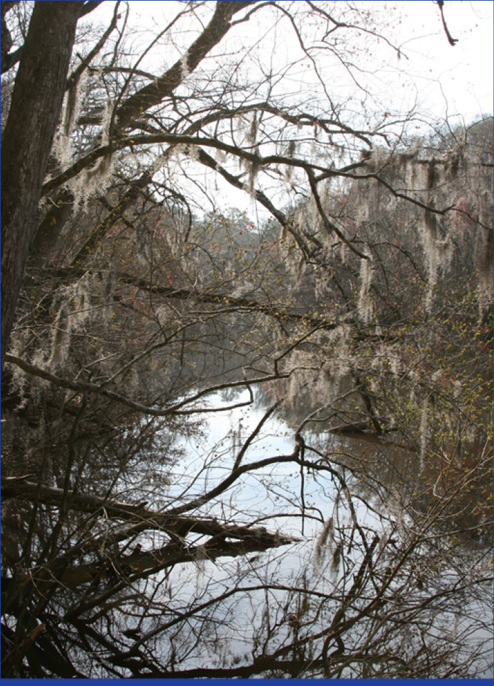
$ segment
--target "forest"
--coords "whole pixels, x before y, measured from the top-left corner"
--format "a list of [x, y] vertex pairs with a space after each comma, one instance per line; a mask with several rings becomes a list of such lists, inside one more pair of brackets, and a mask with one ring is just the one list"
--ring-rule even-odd
[[[493, 118], [483, 113], [470, 120], [430, 117], [416, 107], [384, 112], [366, 70], [382, 49], [387, 63], [404, 61], [394, 34], [400, 18], [384, 17], [378, 3], [274, 0], [163, 2], [165, 20], [147, 32], [132, 20], [141, 2], [1, 1], [2, 15], [2, 511], [2, 678], [492, 678], [492, 492]], [[454, 52], [446, 2], [436, 5], [436, 39]]]

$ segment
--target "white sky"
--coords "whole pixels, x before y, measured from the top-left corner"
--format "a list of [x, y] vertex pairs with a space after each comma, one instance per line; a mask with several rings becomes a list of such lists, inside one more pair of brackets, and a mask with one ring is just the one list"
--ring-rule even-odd
[[453, 0], [444, 3], [444, 12], [448, 27], [453, 38], [457, 38], [458, 42], [454, 47], [450, 46], [443, 31], [438, 7], [429, 0], [410, 0], [405, 2], [385, 3], [391, 6], [399, 6], [409, 19], [404, 26], [402, 48], [409, 57], [406, 68], [414, 77], [419, 87], [419, 94], [424, 106], [440, 117], [462, 114], [468, 120], [481, 114], [493, 114], [493, 2], [485, 0], [472, 2]]
[[[376, 51], [373, 56], [377, 65], [384, 60], [392, 71], [398, 67], [409, 73], [418, 88], [416, 93], [410, 82], [401, 89], [396, 87], [393, 76], [389, 72], [381, 78], [382, 100], [389, 98], [395, 109], [401, 105], [405, 106], [417, 98], [421, 110], [440, 118], [448, 116], [461, 115], [467, 122], [479, 115], [493, 114], [493, 2], [489, 0], [464, 1], [460, 0], [447, 0], [443, 6], [450, 34], [459, 41], [454, 47], [450, 46], [443, 30], [437, 5], [431, 0], [400, 0], [393, 2], [382, 0], [365, 0], [354, 4], [370, 10], [382, 20], [384, 33], [399, 47], [408, 58], [399, 61], [387, 49], [380, 58]], [[178, 4], [172, 0], [130, 0], [129, 26], [139, 29], [162, 30], [174, 14]], [[90, 16], [95, 18], [109, 15], [115, 3], [108, 0]], [[154, 71], [159, 72], [163, 61], [158, 58]], [[379, 78], [373, 86], [378, 87]]]
[[[399, 59], [394, 51], [370, 38], [366, 43], [359, 35], [355, 37], [356, 60], [365, 72], [361, 74], [364, 83], [376, 99], [365, 104], [376, 112], [414, 110], [424, 115], [424, 120], [449, 119], [452, 124], [469, 123], [474, 119], [493, 113], [493, 2], [489, 0], [472, 1], [448, 0], [444, 3], [445, 18], [451, 35], [459, 41], [454, 47], [450, 45], [442, 26], [439, 8], [432, 0], [367, 0], [353, 3], [358, 8], [371, 12], [382, 32], [404, 55]], [[147, 46], [155, 35], [164, 29], [179, 9], [184, 9], [184, 5], [173, 0], [130, 0], [129, 29], [136, 31], [132, 42], [137, 55], [140, 45]], [[297, 50], [285, 42], [287, 24], [283, 24], [258, 47], [254, 47], [250, 56], [257, 55], [263, 62], [276, 61], [276, 67], [293, 58]], [[236, 28], [230, 40], [235, 52], [236, 42], [243, 38], [251, 45], [270, 25], [269, 8], [264, 8], [248, 23]], [[159, 44], [138, 66], [159, 75], [176, 60], [178, 54], [169, 42]], [[227, 207], [233, 205], [247, 212], [256, 221], [264, 212], [242, 192], [229, 188], [223, 194], [222, 188], [214, 199]], [[326, 71], [330, 92], [336, 92], [336, 102], [353, 88], [352, 82], [342, 69], [337, 74], [333, 64]], [[301, 62], [283, 82], [283, 89], [303, 89], [310, 96], [311, 88], [304, 66]], [[107, 20], [113, 11], [115, 3], [107, 0], [88, 18]], [[188, 34], [179, 34], [177, 38], [185, 47], [198, 35], [195, 31]], [[359, 97], [351, 110], [359, 115]], [[276, 52], [269, 48], [275, 40], [277, 47]]]

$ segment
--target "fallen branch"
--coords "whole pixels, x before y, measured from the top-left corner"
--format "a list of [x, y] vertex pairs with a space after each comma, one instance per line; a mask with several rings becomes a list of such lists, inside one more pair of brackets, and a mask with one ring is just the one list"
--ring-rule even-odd
[[224, 524], [215, 519], [206, 519], [172, 515], [147, 508], [139, 504], [130, 504], [97, 496], [72, 492], [27, 481], [26, 477], [8, 477], [1, 480], [1, 498], [18, 498], [45, 504], [59, 506], [65, 503], [68, 508], [74, 511], [104, 514], [107, 519], [132, 520], [139, 524], [141, 529], [154, 529], [172, 533], [176, 536], [183, 538], [189, 533], [194, 533], [228, 539], [236, 539], [248, 543], [255, 544], [263, 549], [292, 543], [294, 539], [276, 533], [272, 533], [261, 527], [257, 528], [246, 526]]

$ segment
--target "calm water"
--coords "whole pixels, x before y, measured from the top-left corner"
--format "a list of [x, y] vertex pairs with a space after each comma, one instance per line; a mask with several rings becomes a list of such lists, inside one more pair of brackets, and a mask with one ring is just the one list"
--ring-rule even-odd
[[[245, 475], [222, 496], [200, 508], [199, 516], [212, 516], [242, 524], [252, 522], [271, 531], [280, 531], [297, 539], [292, 545], [242, 559], [211, 562], [199, 559], [193, 567], [186, 565], [174, 569], [167, 582], [174, 590], [174, 603], [186, 607], [192, 597], [205, 598], [229, 590], [233, 582], [254, 587], [275, 579], [277, 583], [299, 585], [302, 581], [323, 594], [345, 585], [345, 574], [360, 564], [363, 549], [357, 545], [347, 551], [343, 563], [337, 564], [331, 551], [315, 552], [325, 522], [333, 516], [342, 530], [355, 529], [355, 523], [385, 540], [391, 536], [404, 537], [435, 504], [417, 494], [424, 472], [413, 449], [365, 437], [339, 437], [323, 431], [317, 433], [306, 431], [306, 442], [331, 455], [334, 469], [344, 477], [352, 496], [353, 514], [334, 481], [324, 474], [305, 471], [302, 479], [299, 466], [288, 463], [269, 466]], [[178, 440], [186, 456], [172, 469], [171, 484], [153, 504], [168, 507], [194, 499], [216, 486], [230, 473], [240, 448], [260, 422], [266, 411], [257, 404], [207, 415], [202, 436]], [[453, 556], [449, 547], [442, 561], [425, 559], [428, 553], [418, 551], [416, 564], [424, 566], [423, 594], [439, 592], [445, 583], [461, 585], [469, 569], [484, 570], [486, 578], [491, 572], [490, 542], [463, 532], [455, 543]], [[459, 635], [458, 654], [475, 644], [489, 643], [492, 632], [492, 592], [489, 582], [462, 596], [462, 605], [457, 612], [438, 612], [430, 631], [444, 636], [446, 629], [451, 632], [451, 642]], [[240, 660], [251, 648], [253, 628], [265, 622], [266, 591], [254, 590], [237, 597], [233, 607], [226, 603], [221, 628], [216, 628], [231, 657]], [[289, 455], [294, 450], [294, 430], [279, 413], [267, 421], [244, 455], [243, 465], [277, 455]], [[473, 658], [483, 678], [492, 677], [492, 659], [484, 653]], [[249, 399], [247, 392], [227, 401], [217, 395], [209, 399], [209, 406], [225, 406]], [[272, 590], [269, 603], [282, 605], [286, 600], [286, 594]], [[468, 524], [469, 510], [457, 516]], [[306, 458], [316, 460], [320, 457], [307, 450]], [[189, 666], [202, 663], [191, 655]], [[238, 613], [246, 618], [244, 624], [238, 622]], [[351, 668], [344, 675], [352, 677]], [[319, 620], [324, 626], [324, 613]]]

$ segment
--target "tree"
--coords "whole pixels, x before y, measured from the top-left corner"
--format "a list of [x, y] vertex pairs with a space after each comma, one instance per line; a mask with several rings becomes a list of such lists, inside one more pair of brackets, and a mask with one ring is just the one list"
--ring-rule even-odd
[[[42, 141], [21, 139], [36, 163], [31, 181], [11, 177], [23, 192], [4, 194], [6, 212], [21, 212], [30, 231], [23, 244], [8, 223], [5, 259], [17, 262], [16, 272], [5, 284], [17, 305], [3, 377], [2, 668], [5, 677], [470, 677], [490, 669], [483, 636], [490, 574], [487, 568], [491, 473], [489, 288], [485, 249], [492, 233], [489, 202], [492, 162], [487, 123], [408, 138], [403, 115], [369, 109], [362, 115], [327, 87], [325, 52], [361, 84], [355, 99], [373, 98], [358, 74], [368, 40], [384, 39], [371, 11], [348, 3], [264, 3], [253, 1], [166, 4], [171, 20], [147, 47], [134, 48], [126, 11], [118, 4], [106, 26], [78, 20], [98, 3], [35, 3], [17, 74], [4, 136], [14, 144], [14, 112], [27, 118], [25, 84], [31, 34], [41, 13], [52, 22], [56, 6], [71, 5], [75, 45], [68, 72], [60, 73], [57, 105], [53, 88], [37, 94], [50, 101], [53, 132]], [[247, 214], [220, 206], [226, 187], [245, 194], [271, 218], [255, 222]], [[260, 48], [245, 28], [253, 26], [269, 41], [289, 33], [297, 40], [287, 61]], [[282, 419], [290, 437], [278, 451], [262, 442]], [[211, 444], [208, 431], [240, 408], [246, 413]], [[167, 65], [159, 71], [144, 61], [155, 44], [166, 50]], [[3, 156], [15, 172], [18, 149]], [[12, 11], [3, 26], [15, 36]], [[26, 267], [18, 300], [14, 292]], [[306, 92], [297, 72], [306, 73]], [[286, 87], [296, 77], [296, 93]]]
[[[9, 114], [2, 141], [2, 194], [4, 199], [2, 203], [2, 367], [3, 354], [7, 347], [14, 318], [16, 304], [23, 277], [31, 242], [37, 229], [36, 214], [53, 138], [60, 114], [77, 22], [82, 15], [98, 6], [99, 2], [46, 2], [35, 4], [15, 82]], [[7, 11], [14, 3], [5, 3]], [[2, 13], [2, 27], [5, 20]]]

